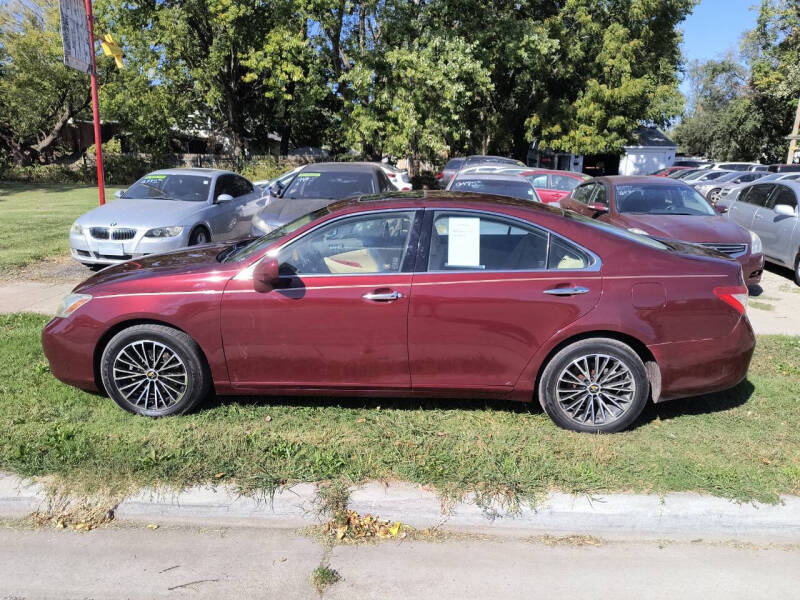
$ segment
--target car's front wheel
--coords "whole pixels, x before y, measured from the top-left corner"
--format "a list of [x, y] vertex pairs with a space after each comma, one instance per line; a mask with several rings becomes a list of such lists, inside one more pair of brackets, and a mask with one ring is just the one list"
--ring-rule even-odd
[[539, 399], [545, 411], [556, 424], [565, 429], [582, 432], [603, 433], [617, 432], [629, 426], [641, 413], [649, 396], [649, 383], [643, 362], [629, 346], [617, 340], [606, 338], [591, 338], [578, 341], [562, 349], [552, 357], [542, 373], [539, 388]]
[[712, 205], [716, 205], [720, 198], [721, 190], [722, 189], [716, 188], [711, 190], [708, 194], [707, 199]]
[[103, 384], [107, 392], [119, 406], [133, 413], [153, 417], [185, 413], [193, 408], [207, 396], [210, 386], [210, 377], [197, 343], [185, 333], [166, 326], [151, 324], [130, 326], [116, 334], [105, 347], [101, 359], [100, 370]]
[[795, 259], [794, 268], [794, 278], [796, 285], [800, 286], [800, 253], [799, 251]]

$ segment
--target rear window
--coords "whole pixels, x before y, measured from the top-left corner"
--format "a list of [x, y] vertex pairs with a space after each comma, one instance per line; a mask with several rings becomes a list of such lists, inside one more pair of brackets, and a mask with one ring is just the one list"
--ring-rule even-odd
[[527, 181], [522, 180], [518, 182], [514, 181], [474, 179], [460, 179], [455, 181], [451, 187], [451, 190], [456, 191], [470, 192], [508, 196], [533, 201], [537, 200], [534, 189]]
[[377, 192], [375, 180], [375, 176], [370, 172], [344, 171], [314, 171], [310, 169], [301, 172], [293, 179], [282, 197], [289, 199], [342, 199], [352, 195], [365, 194], [371, 194]]
[[683, 185], [632, 185], [618, 185], [614, 187], [616, 208], [619, 213], [629, 213], [659, 215], [697, 215], [712, 216], [716, 214], [710, 204], [696, 191], [691, 187]]
[[456, 170], [464, 163], [464, 158], [453, 158], [455, 159], [450, 159], [447, 163], [444, 168], [446, 170]]
[[556, 190], [569, 191], [575, 188], [581, 183], [581, 179], [573, 177], [561, 175], [550, 175], [551, 184], [551, 188]]

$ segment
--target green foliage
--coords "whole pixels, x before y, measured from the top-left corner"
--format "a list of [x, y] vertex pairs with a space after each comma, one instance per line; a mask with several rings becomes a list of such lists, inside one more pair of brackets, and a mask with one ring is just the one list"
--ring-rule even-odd
[[756, 160], [769, 163], [785, 161], [787, 144], [785, 137], [791, 130], [800, 91], [800, 5], [791, 0], [762, 0], [756, 26], [746, 37], [743, 44], [743, 56], [747, 62], [747, 69], [733, 57], [692, 65], [689, 71], [693, 91], [688, 112], [674, 133], [674, 138], [684, 151], [692, 154], [707, 155], [719, 160]]
[[88, 76], [64, 66], [57, 4], [49, 0], [36, 0], [26, 4], [4, 4], [0, 9], [0, 97], [0, 143], [13, 160], [19, 164], [28, 164], [41, 160], [51, 161], [58, 156], [58, 134], [70, 119], [83, 113], [90, 104]]

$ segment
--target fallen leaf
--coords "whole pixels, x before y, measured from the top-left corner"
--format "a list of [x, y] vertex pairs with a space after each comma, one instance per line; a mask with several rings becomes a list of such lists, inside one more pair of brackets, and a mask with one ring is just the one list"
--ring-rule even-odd
[[338, 540], [339, 540], [343, 539], [347, 531], [347, 527], [346, 525], [336, 529], [336, 536]]
[[224, 472], [220, 472], [215, 475], [215, 476], [218, 480], [219, 479], [225, 476], [225, 474]]
[[442, 431], [439, 431], [435, 432], [435, 435], [441, 437], [447, 437], [449, 434], [446, 432]]
[[397, 537], [398, 533], [399, 533], [402, 526], [403, 525], [399, 522], [395, 522], [394, 524], [390, 526], [389, 531], [392, 537]]
[[265, 421], [267, 422], [271, 422], [272, 418], [272, 417], [268, 415], [268, 416], [265, 417]]
[[155, 530], [159, 528], [159, 525], [157, 524], [152, 523], [147, 525], [147, 529], [151, 530]]
[[356, 423], [365, 423], [366, 421], [366, 419], [364, 418], [358, 418], [357, 420], [356, 418]]

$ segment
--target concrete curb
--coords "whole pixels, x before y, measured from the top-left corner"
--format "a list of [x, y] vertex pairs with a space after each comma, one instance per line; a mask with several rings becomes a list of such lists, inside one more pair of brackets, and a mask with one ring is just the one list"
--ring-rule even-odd
[[[708, 538], [765, 538], [800, 543], [800, 497], [786, 496], [777, 506], [757, 503], [742, 504], [719, 498], [690, 493], [674, 493], [663, 496], [639, 494], [618, 494], [587, 496], [551, 493], [537, 506], [523, 505], [512, 514], [499, 505], [482, 507], [469, 500], [457, 503], [445, 514], [435, 493], [408, 483], [379, 484], [370, 483], [353, 489], [349, 507], [362, 514], [370, 513], [392, 521], [400, 521], [418, 528], [437, 526], [451, 530], [480, 531], [497, 535], [590, 534], [605, 536], [643, 535], [652, 536], [686, 536]], [[277, 492], [273, 497], [238, 496], [230, 487], [197, 487], [174, 493], [145, 490], [121, 502], [115, 510], [115, 518], [122, 521], [170, 523], [195, 523], [294, 528], [318, 524], [321, 520], [315, 506], [316, 486], [309, 484], [300, 484]], [[8, 475], [0, 475], [0, 517], [20, 518], [45, 506], [46, 500], [42, 486]]]

